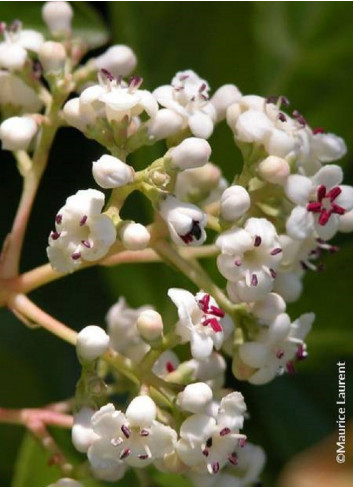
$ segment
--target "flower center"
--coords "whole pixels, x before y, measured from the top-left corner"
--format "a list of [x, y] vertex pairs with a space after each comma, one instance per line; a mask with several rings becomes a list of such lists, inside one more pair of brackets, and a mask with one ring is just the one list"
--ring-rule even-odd
[[317, 200], [310, 201], [307, 205], [307, 210], [314, 213], [319, 214], [318, 220], [319, 224], [323, 226], [327, 224], [332, 214], [336, 214], [341, 215], [345, 214], [346, 209], [340, 206], [335, 203], [336, 198], [340, 195], [342, 191], [339, 186], [334, 187], [329, 191], [327, 192], [326, 186], [322, 185], [317, 188]]

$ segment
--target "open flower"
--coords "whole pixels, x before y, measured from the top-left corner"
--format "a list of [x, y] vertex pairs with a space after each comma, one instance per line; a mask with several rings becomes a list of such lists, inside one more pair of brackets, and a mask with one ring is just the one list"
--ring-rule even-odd
[[182, 341], [186, 342], [190, 341], [191, 347], [191, 352], [193, 357], [200, 360], [205, 359], [211, 355], [214, 347], [219, 351], [225, 338], [229, 336], [233, 328], [233, 324], [229, 316], [226, 315], [224, 311], [220, 309], [214, 299], [208, 294], [201, 292], [195, 296], [186, 290], [173, 288], [175, 289], [169, 289], [168, 294], [178, 309], [179, 320], [176, 329], [176, 333], [180, 336]]
[[180, 458], [184, 464], [192, 468], [195, 472], [204, 473], [217, 474], [228, 461], [232, 464], [237, 464], [236, 450], [240, 447], [244, 445], [246, 439], [245, 435], [239, 434], [239, 430], [243, 427], [244, 415], [246, 408], [243, 397], [240, 393], [235, 392], [228, 395], [222, 399], [217, 413], [213, 416], [202, 414], [195, 414], [187, 418], [181, 426], [180, 431], [180, 439], [177, 444], [176, 450]]
[[159, 104], [179, 114], [183, 119], [183, 124], [184, 128], [188, 127], [194, 136], [207, 139], [212, 134], [216, 117], [216, 111], [214, 106], [209, 100], [209, 86], [207, 82], [199, 77], [193, 70], [187, 70], [186, 71], [178, 72], [173, 79], [170, 85], [165, 85], [157, 88], [153, 93]]
[[43, 37], [39, 32], [32, 30], [22, 30], [22, 24], [18, 21], [14, 21], [10, 26], [2, 24], [1, 31], [4, 36], [4, 41], [0, 43], [0, 67], [10, 70], [10, 71], [19, 70], [24, 66], [28, 56], [28, 51], [38, 52], [44, 41]]
[[91, 420], [92, 428], [97, 437], [92, 443], [88, 451], [88, 458], [93, 467], [101, 467], [102, 472], [107, 464], [119, 466], [121, 462], [127, 465], [139, 468], [144, 467], [172, 452], [176, 442], [177, 435], [173, 429], [164, 425], [156, 420], [157, 409], [155, 404], [149, 396], [143, 395], [134, 398], [130, 403], [125, 413], [115, 410], [114, 404], [107, 404], [94, 414]]
[[294, 369], [293, 360], [303, 360], [307, 355], [304, 339], [310, 330], [315, 317], [312, 313], [304, 314], [291, 324], [289, 316], [284, 313], [278, 315], [268, 328], [263, 328], [260, 332], [258, 336], [254, 341], [246, 342], [239, 346], [239, 357], [244, 363], [255, 370], [248, 380], [254, 384], [263, 384], [272, 380], [275, 376], [283, 374], [285, 372], [293, 373]]
[[293, 210], [287, 221], [287, 231], [290, 236], [295, 239], [304, 239], [309, 237], [315, 230], [318, 236], [325, 240], [331, 239], [336, 233], [339, 227], [340, 217], [353, 208], [353, 187], [341, 184], [343, 177], [342, 169], [336, 165], [327, 165], [322, 168], [311, 178], [300, 175], [291, 175], [288, 179], [286, 187], [287, 196], [297, 205]]
[[271, 291], [278, 266], [281, 259], [282, 253], [275, 227], [267, 220], [263, 218], [251, 218], [246, 221], [244, 229], [238, 228], [233, 228], [223, 233], [217, 238], [216, 245], [221, 251], [217, 261], [218, 268], [223, 276], [229, 280], [228, 287], [228, 292], [230, 296], [235, 302], [242, 301], [254, 301], [261, 300]]
[[65, 206], [60, 209], [55, 219], [55, 231], [51, 232], [49, 239], [49, 246], [47, 250], [48, 257], [53, 268], [60, 272], [73, 272], [84, 260], [89, 261], [99, 260], [106, 254], [116, 238], [116, 231], [113, 223], [109, 217], [101, 214], [101, 211], [104, 204], [104, 194], [98, 190], [89, 189], [79, 191], [74, 195], [69, 197], [66, 201]]
[[170, 194], [160, 202], [159, 211], [163, 219], [166, 221], [171, 237], [175, 243], [181, 246], [195, 246], [203, 244], [206, 239], [206, 234], [205, 230], [206, 222], [206, 214], [199, 208], [192, 204], [179, 201], [177, 198]]

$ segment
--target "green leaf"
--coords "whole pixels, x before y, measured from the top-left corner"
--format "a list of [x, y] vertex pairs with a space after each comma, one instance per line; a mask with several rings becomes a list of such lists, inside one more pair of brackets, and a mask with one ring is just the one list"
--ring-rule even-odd
[[[74, 11], [73, 24], [73, 29], [74, 37], [81, 37], [87, 42], [90, 48], [95, 48], [106, 44], [109, 38], [109, 33], [102, 18], [96, 10], [86, 2], [71, 2]], [[15, 19], [21, 20], [25, 29], [34, 29], [48, 35], [47, 29], [41, 17], [41, 10], [44, 2], [21, 3], [20, 11], [18, 11], [18, 4], [12, 2], [6, 1], [0, 3], [0, 19], [8, 24]]]
[[44, 487], [55, 481], [61, 477], [59, 469], [55, 466], [48, 463], [48, 455], [38, 442], [33, 436], [27, 433], [24, 437], [15, 466], [14, 476], [12, 482], [12, 486], [17, 487], [36, 487], [34, 486]]

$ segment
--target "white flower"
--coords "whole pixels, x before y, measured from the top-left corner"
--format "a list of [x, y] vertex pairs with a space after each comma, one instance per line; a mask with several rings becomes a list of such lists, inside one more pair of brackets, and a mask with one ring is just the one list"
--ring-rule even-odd
[[209, 89], [208, 83], [191, 70], [178, 72], [173, 79], [170, 85], [158, 87], [153, 93], [160, 105], [174, 111], [183, 118], [183, 129], [188, 127], [194, 136], [206, 139], [212, 134], [216, 117], [216, 111], [209, 99], [208, 93]]
[[97, 437], [88, 450], [88, 459], [95, 468], [101, 466], [104, 474], [104, 465], [107, 460], [111, 464], [118, 464], [122, 462], [127, 465], [139, 468], [144, 467], [172, 452], [176, 442], [177, 435], [173, 429], [155, 420], [157, 411], [154, 403], [149, 396], [138, 396], [132, 400], [125, 413], [115, 410], [113, 404], [107, 404], [94, 414], [91, 421], [93, 430]]
[[128, 76], [135, 68], [137, 63], [137, 59], [135, 54], [132, 49], [128, 46], [124, 45], [115, 45], [108, 48], [103, 54], [92, 60], [97, 70], [105, 69], [111, 73], [115, 77], [123, 76], [124, 77]]
[[228, 461], [232, 464], [237, 464], [236, 449], [244, 444], [246, 437], [238, 433], [243, 425], [244, 415], [246, 408], [242, 395], [239, 393], [232, 393], [222, 399], [218, 411], [215, 416], [211, 416], [204, 414], [195, 414], [186, 419], [181, 426], [180, 431], [180, 439], [177, 444], [176, 450], [183, 463], [198, 472], [203, 473], [217, 474]]
[[31, 116], [23, 116], [17, 117], [11, 117], [3, 121], [0, 126], [0, 138], [2, 142], [2, 149], [12, 151], [27, 150], [33, 138], [37, 131], [37, 125]]
[[200, 138], [193, 137], [184, 139], [179, 145], [170, 149], [166, 155], [171, 161], [171, 166], [180, 170], [184, 170], [203, 166], [207, 163], [211, 154], [211, 148], [208, 142]]
[[260, 162], [257, 169], [259, 176], [264, 180], [270, 183], [275, 184], [280, 184], [280, 185], [285, 183], [290, 173], [290, 168], [288, 162], [284, 158], [280, 158], [276, 156], [268, 156], [267, 158]]
[[220, 206], [220, 212], [222, 218], [228, 221], [234, 221], [242, 216], [247, 212], [250, 207], [251, 203], [250, 197], [248, 193], [244, 187], [237, 185], [232, 185], [226, 189], [223, 193], [221, 197]]
[[142, 311], [138, 318], [136, 324], [139, 332], [143, 338], [147, 341], [154, 341], [162, 338], [163, 330], [163, 321], [161, 315], [153, 309]]
[[106, 316], [106, 320], [108, 327], [108, 331], [110, 338], [110, 344], [113, 349], [127, 357], [139, 362], [151, 347], [142, 339], [137, 328], [137, 321], [140, 314], [147, 310], [151, 310], [151, 306], [145, 306], [135, 309], [129, 307], [124, 298], [120, 298], [119, 301], [110, 308]]
[[82, 329], [77, 336], [77, 342], [76, 347], [79, 357], [85, 360], [92, 361], [96, 359], [104, 353], [108, 348], [110, 339], [103, 329], [99, 327], [94, 325], [90, 325]]
[[66, 201], [65, 206], [60, 209], [55, 219], [55, 224], [56, 230], [51, 233], [49, 237], [49, 246], [47, 250], [48, 257], [53, 268], [60, 272], [72, 272], [81, 264], [83, 260], [92, 261], [98, 260], [106, 254], [116, 238], [116, 233], [115, 228], [111, 219], [100, 213], [104, 204], [104, 194], [98, 190], [89, 189], [79, 191], [74, 195], [69, 197]]
[[258, 485], [260, 475], [263, 469], [266, 459], [264, 451], [260, 446], [258, 446], [248, 443], [233, 454], [234, 460], [237, 460], [236, 466], [231, 464], [225, 467], [222, 472], [216, 475], [212, 474], [200, 474], [190, 471], [188, 476], [195, 486], [206, 487], [214, 486], [219, 487], [241, 487]]
[[198, 383], [193, 383], [186, 386], [183, 391], [178, 394], [177, 398], [177, 402], [182, 409], [190, 412], [195, 414], [200, 413], [207, 413], [207, 409], [213, 399], [213, 393], [211, 388], [205, 383], [201, 382], [196, 382]]
[[203, 244], [206, 239], [205, 224], [206, 226], [206, 215], [203, 211], [193, 204], [182, 202], [177, 199], [173, 195], [169, 194], [166, 198], [161, 201], [159, 208], [160, 214], [167, 224], [171, 237], [175, 243], [181, 246], [195, 246]]
[[42, 15], [43, 19], [51, 33], [55, 35], [63, 34], [67, 34], [71, 29], [71, 21], [73, 16], [73, 12], [71, 7], [69, 3], [65, 1], [49, 1], [44, 4], [42, 11]]
[[95, 412], [94, 410], [88, 407], [84, 406], [79, 411], [74, 414], [74, 420], [71, 435], [73, 444], [76, 449], [77, 450], [82, 453], [86, 453], [93, 442], [97, 437], [94, 433], [91, 424], [91, 419]]
[[297, 205], [292, 211], [287, 221], [287, 231], [290, 236], [295, 239], [304, 239], [310, 236], [314, 230], [320, 238], [327, 240], [333, 237], [338, 230], [340, 217], [353, 208], [353, 187], [345, 185], [340, 185], [343, 178], [343, 173], [340, 167], [336, 165], [327, 165], [322, 168], [311, 178], [300, 175], [291, 175], [288, 179], [285, 190], [288, 198]]
[[246, 221], [244, 229], [238, 228], [234, 228], [219, 235], [216, 241], [216, 246], [222, 251], [217, 260], [218, 267], [222, 275], [229, 281], [228, 286], [228, 292], [231, 298], [236, 302], [242, 301], [249, 302], [261, 300], [271, 291], [273, 285], [273, 281], [282, 256], [282, 252], [274, 226], [267, 220], [263, 218], [251, 218]]
[[230, 335], [233, 325], [231, 319], [218, 306], [215, 300], [208, 294], [200, 292], [195, 296], [186, 290], [173, 288], [168, 290], [168, 294], [178, 309], [179, 320], [176, 328], [176, 332], [184, 343], [190, 341], [192, 356], [197, 359], [205, 359], [211, 355], [214, 347], [219, 350], [223, 343], [224, 339]]
[[[103, 70], [105, 74], [105, 80], [101, 77], [103, 92], [97, 97], [97, 107], [99, 111], [99, 104], [103, 106], [107, 120], [112, 121], [120, 122], [126, 117], [130, 120], [134, 117], [146, 112], [148, 116], [152, 117], [156, 115], [158, 109], [158, 105], [152, 94], [148, 91], [139, 89], [143, 80], [139, 77], [132, 77], [127, 86], [119, 80], [114, 79], [110, 73], [107, 73]], [[85, 94], [84, 90], [80, 98]]]
[[286, 372], [294, 373], [293, 359], [301, 360], [306, 357], [306, 346], [304, 342], [304, 338], [310, 330], [315, 317], [312, 313], [302, 315], [295, 321], [291, 325], [289, 316], [284, 313], [277, 316], [268, 328], [263, 328], [254, 341], [246, 342], [239, 346], [239, 355], [241, 360], [250, 367], [257, 371], [249, 377], [249, 382], [255, 384], [263, 384], [268, 382], [276, 376]]
[[22, 24], [18, 21], [14, 21], [10, 26], [3, 26], [2, 32], [4, 36], [4, 42], [0, 43], [0, 68], [4, 68], [13, 71], [22, 69], [28, 57], [28, 51], [32, 51], [37, 53], [44, 41], [43, 37], [40, 33], [33, 30], [22, 30]]
[[230, 84], [226, 84], [217, 89], [211, 99], [211, 102], [215, 109], [216, 113], [216, 118], [217, 122], [222, 120], [225, 118], [228, 107], [237, 102], [241, 99], [241, 93], [235, 85]]
[[54, 72], [63, 71], [67, 57], [67, 54], [64, 45], [60, 43], [51, 41], [43, 42], [38, 54], [39, 60], [45, 72]]
[[133, 168], [114, 156], [108, 155], [102, 155], [97, 161], [93, 162], [92, 170], [93, 176], [97, 184], [104, 189], [120, 187], [132, 182], [134, 178], [134, 172]]
[[35, 92], [29, 87], [19, 78], [6, 71], [0, 70], [0, 105], [11, 105], [14, 107], [18, 107], [22, 110], [30, 113], [39, 111], [42, 107], [42, 103]]

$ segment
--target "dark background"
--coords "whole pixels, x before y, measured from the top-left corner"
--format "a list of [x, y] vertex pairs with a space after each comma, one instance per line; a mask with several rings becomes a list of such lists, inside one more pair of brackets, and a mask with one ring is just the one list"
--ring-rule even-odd
[[[353, 182], [352, 148], [353, 144], [352, 117], [353, 5], [348, 2], [89, 2], [87, 8], [82, 2], [73, 2], [77, 13], [74, 25], [89, 32], [98, 24], [97, 13], [104, 17], [112, 42], [130, 44], [139, 58], [137, 73], [144, 77], [144, 87], [150, 89], [169, 82], [177, 70], [192, 68], [215, 89], [223, 83], [236, 83], [242, 92], [264, 95], [285, 94], [314, 127], [318, 126], [345, 137], [349, 151], [343, 162], [347, 182]], [[352, 317], [352, 236], [336, 237], [334, 241], [342, 246], [340, 253], [326, 257], [326, 271], [321, 274], [309, 272], [305, 282], [306, 288], [299, 303], [289, 308], [293, 318], [300, 313], [313, 310], [318, 315], [308, 342], [310, 354], [297, 375], [283, 377], [262, 388], [229, 380], [245, 395], [251, 417], [245, 428], [250, 440], [264, 446], [268, 456], [265, 483], [276, 486], [281, 469], [294, 455], [319, 442], [336, 429], [337, 361], [347, 360], [348, 408], [352, 406], [351, 377], [353, 352]], [[173, 285], [194, 288], [164, 265], [140, 265], [86, 270], [33, 292], [30, 296], [47, 311], [77, 330], [88, 324], [104, 325], [104, 316], [109, 306], [121, 295], [125, 295], [131, 305], [153, 304], [169, 317], [175, 313], [165, 291]], [[0, 405], [7, 407], [37, 406], [72, 396], [79, 371], [73, 348], [41, 330], [30, 331], [6, 310], [0, 310]], [[55, 214], [70, 194], [95, 185], [91, 173], [91, 164], [103, 151], [98, 144], [87, 140], [77, 130], [64, 128], [58, 134], [33, 212], [24, 249], [22, 271], [46, 263], [45, 249]], [[24, 432], [19, 428], [0, 425], [0, 485], [6, 485], [46, 485], [55, 476], [47, 468], [40, 449], [26, 438], [16, 468], [14, 464]], [[21, 182], [10, 154], [2, 151], [0, 165], [0, 236], [1, 242], [10, 228], [20, 191]], [[226, 176], [231, 177], [239, 167], [240, 159], [228, 128], [223, 124], [212, 137], [213, 161], [221, 166]], [[0, 2], [0, 19], [8, 21], [19, 17], [26, 26], [38, 26], [41, 2]], [[158, 148], [138, 153], [135, 158], [135, 167], [142, 167], [158, 154]], [[147, 219], [138, 199], [129, 202], [129, 216], [141, 220]], [[180, 480], [163, 480], [162, 485], [180, 483]], [[99, 33], [105, 36], [100, 22]]]

